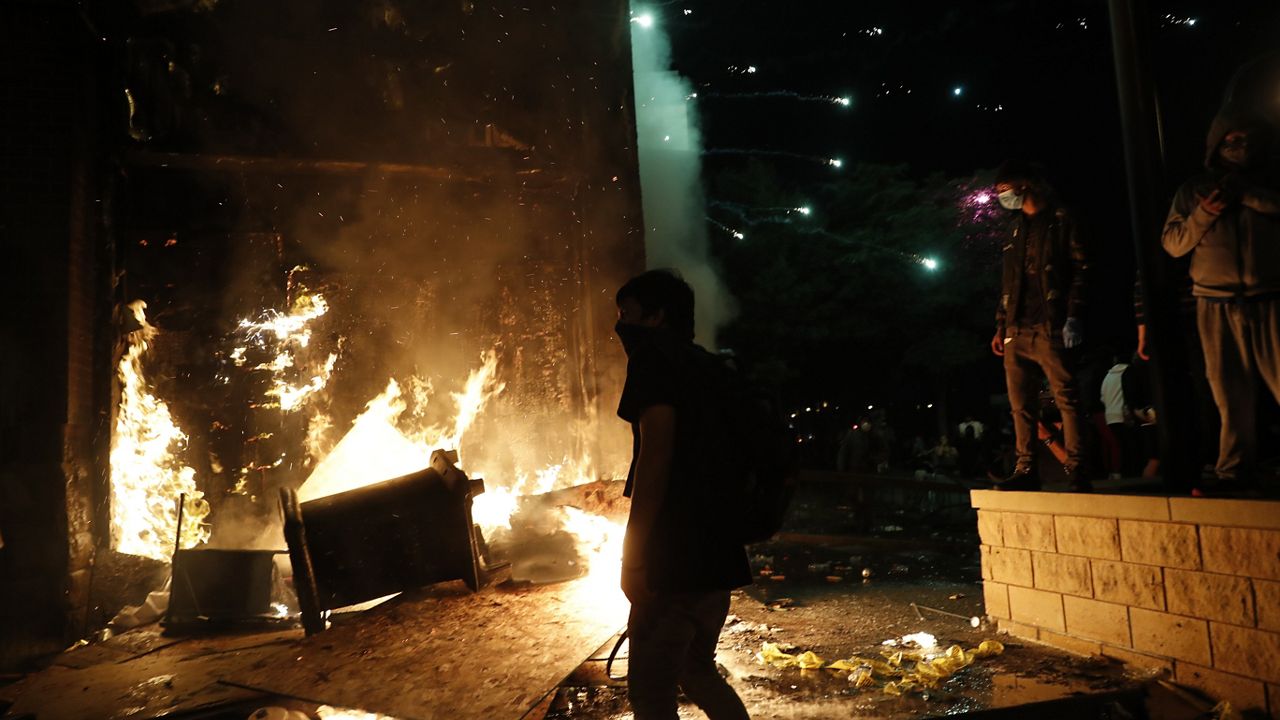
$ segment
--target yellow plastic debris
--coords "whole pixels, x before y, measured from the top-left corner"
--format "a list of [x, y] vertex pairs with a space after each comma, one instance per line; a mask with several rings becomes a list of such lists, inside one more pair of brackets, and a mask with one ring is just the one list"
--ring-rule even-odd
[[993, 640], [985, 640], [980, 643], [978, 647], [972, 651], [975, 657], [980, 658], [990, 657], [999, 655], [1004, 652], [1004, 646], [1000, 642]]
[[760, 651], [756, 657], [759, 662], [781, 668], [790, 667], [795, 665], [796, 659], [794, 655], [782, 651], [776, 644], [769, 642], [764, 642]]
[[942, 653], [923, 650], [881, 650], [882, 659], [866, 659], [856, 656], [827, 663], [811, 650], [795, 655], [783, 651], [774, 643], [765, 642], [756, 657], [761, 662], [779, 668], [795, 667], [806, 670], [824, 668], [829, 670], [850, 672], [849, 681], [852, 686], [859, 689], [880, 686], [886, 695], [900, 696], [916, 689], [937, 687], [940, 682], [972, 664], [978, 659], [1003, 654], [1004, 646], [996, 640], [984, 640], [975, 648], [967, 650], [958, 645], [951, 645]]
[[864, 669], [859, 669], [850, 674], [849, 681], [855, 688], [862, 689], [873, 686], [877, 683], [876, 682], [871, 671]]
[[802, 669], [808, 670], [821, 669], [825, 664], [825, 660], [811, 651], [806, 651], [795, 658], [795, 664]]

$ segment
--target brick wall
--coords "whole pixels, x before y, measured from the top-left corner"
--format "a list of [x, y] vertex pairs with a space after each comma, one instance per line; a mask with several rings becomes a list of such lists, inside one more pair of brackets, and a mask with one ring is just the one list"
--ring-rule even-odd
[[1257, 708], [1280, 718], [1280, 502], [1184, 498], [973, 491], [971, 500], [978, 513], [986, 611], [1005, 632], [1083, 654], [1098, 654], [1169, 673], [1175, 681], [1231, 701], [1237, 709]]
[[0, 434], [0, 528], [5, 546], [0, 551], [0, 669], [20, 666], [40, 654], [58, 650], [83, 631], [93, 545], [89, 530], [95, 422], [93, 343], [96, 269], [93, 229], [97, 224], [89, 163], [92, 134], [90, 40], [74, 2], [15, 0], [0, 4], [0, 188], [0, 249], [7, 271], [0, 308]]

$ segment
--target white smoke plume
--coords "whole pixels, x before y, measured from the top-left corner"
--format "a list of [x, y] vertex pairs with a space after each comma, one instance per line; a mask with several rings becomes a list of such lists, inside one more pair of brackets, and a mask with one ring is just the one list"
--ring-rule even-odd
[[657, 13], [632, 2], [632, 50], [636, 106], [636, 120], [647, 265], [651, 268], [668, 267], [677, 269], [695, 291], [697, 342], [714, 349], [717, 330], [733, 315], [733, 302], [709, 255], [705, 216], [705, 201], [701, 179], [701, 138], [695, 106], [687, 99], [693, 94], [690, 82], [671, 69], [670, 43]]

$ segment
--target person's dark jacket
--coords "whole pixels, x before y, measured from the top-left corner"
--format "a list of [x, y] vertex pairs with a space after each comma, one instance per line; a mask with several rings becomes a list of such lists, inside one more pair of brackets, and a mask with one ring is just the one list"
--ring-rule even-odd
[[[1040, 260], [1039, 273], [1047, 323], [1052, 331], [1059, 331], [1069, 317], [1081, 318], [1086, 300], [1085, 295], [1088, 262], [1077, 224], [1069, 212], [1062, 208], [1049, 208], [1040, 212], [1049, 213], [1048, 225], [1039, 236], [1042, 247], [1037, 249]], [[1012, 224], [1009, 241], [1004, 245], [1001, 293], [996, 313], [997, 332], [1003, 337], [1010, 337], [1013, 324], [1019, 316], [1019, 305], [1025, 280], [1026, 240], [1030, 235], [1028, 228], [1031, 218], [1020, 212]]]
[[[1280, 294], [1280, 195], [1274, 182], [1264, 179], [1262, 172], [1232, 172], [1220, 162], [1218, 154], [1221, 141], [1232, 130], [1242, 128], [1244, 124], [1225, 115], [1219, 115], [1212, 125], [1207, 140], [1206, 173], [1184, 183], [1176, 193], [1163, 230], [1162, 245], [1171, 256], [1181, 257], [1191, 253], [1190, 271], [1194, 296], [1213, 299], [1245, 298]], [[1219, 216], [1208, 212], [1199, 204], [1199, 196], [1208, 196], [1215, 188], [1222, 190], [1230, 205]]]

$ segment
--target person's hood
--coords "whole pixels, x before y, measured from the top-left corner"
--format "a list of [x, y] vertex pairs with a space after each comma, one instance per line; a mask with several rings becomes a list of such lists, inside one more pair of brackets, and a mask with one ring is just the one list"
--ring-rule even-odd
[[[1265, 127], [1257, 120], [1237, 112], [1225, 111], [1220, 111], [1215, 117], [1211, 124], [1206, 140], [1206, 152], [1204, 162], [1205, 167], [1209, 169], [1221, 169], [1222, 165], [1218, 153], [1220, 146], [1224, 139], [1230, 132], [1238, 130], [1249, 130], [1255, 134], [1261, 133]], [[1260, 141], [1267, 139], [1260, 136], [1256, 139]], [[1259, 147], [1269, 147], [1268, 143]]]

